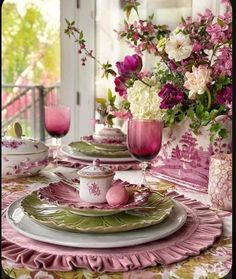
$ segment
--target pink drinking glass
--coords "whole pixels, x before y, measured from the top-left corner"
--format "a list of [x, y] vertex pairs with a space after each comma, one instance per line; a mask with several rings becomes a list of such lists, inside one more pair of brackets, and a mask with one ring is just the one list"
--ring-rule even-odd
[[53, 157], [54, 159], [57, 155], [57, 150], [58, 148], [61, 144], [61, 138], [67, 134], [69, 130], [70, 126], [70, 120], [71, 116], [70, 107], [66, 106], [57, 105], [54, 105], [50, 106], [46, 106], [44, 107], [45, 115], [45, 129], [47, 130], [48, 134], [52, 136], [55, 139], [56, 143], [56, 152], [53, 153]]
[[128, 125], [127, 142], [129, 151], [133, 157], [141, 162], [142, 170], [142, 180], [141, 184], [147, 185], [147, 180], [146, 182], [145, 175], [147, 166], [147, 162], [148, 162], [155, 158], [158, 154], [161, 148], [163, 126], [163, 122], [154, 120], [145, 120], [131, 119], [128, 121]]

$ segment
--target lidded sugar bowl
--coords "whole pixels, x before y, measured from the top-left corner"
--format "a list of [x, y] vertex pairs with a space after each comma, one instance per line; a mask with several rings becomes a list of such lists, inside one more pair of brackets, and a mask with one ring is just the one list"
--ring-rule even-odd
[[111, 187], [113, 178], [115, 174], [115, 172], [109, 168], [100, 165], [100, 160], [97, 159], [93, 161], [93, 165], [91, 166], [87, 166], [78, 171], [78, 175], [80, 176], [80, 183], [79, 187], [80, 197], [83, 201], [91, 203], [105, 203], [106, 201], [106, 194], [110, 187]]
[[[1, 141], [2, 155], [2, 178], [12, 178], [33, 175], [37, 173], [42, 169], [48, 164], [48, 147], [43, 143], [37, 140], [24, 137], [22, 137], [16, 133], [16, 135], [12, 136], [6, 136], [2, 137]], [[17, 129], [19, 126], [15, 125]], [[12, 130], [12, 127], [9, 128]], [[14, 131], [18, 131], [16, 129]]]

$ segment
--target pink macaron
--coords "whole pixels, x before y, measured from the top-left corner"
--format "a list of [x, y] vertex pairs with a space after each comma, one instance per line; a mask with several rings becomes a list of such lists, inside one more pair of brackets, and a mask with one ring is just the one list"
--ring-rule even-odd
[[127, 204], [127, 203], [129, 199], [129, 195], [127, 191], [124, 186], [118, 185], [120, 186], [114, 186], [109, 189], [106, 195], [106, 199], [108, 204], [112, 206], [122, 205]]

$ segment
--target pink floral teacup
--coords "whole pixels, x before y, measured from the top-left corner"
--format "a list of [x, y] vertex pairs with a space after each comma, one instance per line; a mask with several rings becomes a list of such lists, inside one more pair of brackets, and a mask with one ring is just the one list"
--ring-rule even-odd
[[232, 154], [217, 154], [212, 156], [210, 160], [209, 171], [209, 176], [208, 193], [210, 196], [211, 202], [213, 207], [215, 207], [219, 209], [231, 211], [232, 209]]

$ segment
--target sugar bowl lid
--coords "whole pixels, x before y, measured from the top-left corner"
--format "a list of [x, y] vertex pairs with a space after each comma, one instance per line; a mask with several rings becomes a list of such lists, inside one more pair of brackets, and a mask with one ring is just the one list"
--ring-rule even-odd
[[43, 143], [37, 140], [29, 138], [21, 137], [23, 138], [6, 137], [2, 137], [1, 142], [2, 154], [10, 155], [23, 154], [29, 154], [40, 153], [48, 150], [48, 147]]
[[78, 175], [81, 177], [90, 178], [97, 178], [113, 176], [115, 174], [114, 171], [107, 167], [102, 166], [100, 165], [100, 161], [101, 160], [97, 159], [93, 161], [93, 165], [91, 166], [87, 166], [78, 171]]

